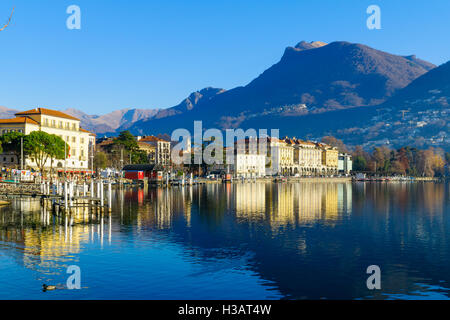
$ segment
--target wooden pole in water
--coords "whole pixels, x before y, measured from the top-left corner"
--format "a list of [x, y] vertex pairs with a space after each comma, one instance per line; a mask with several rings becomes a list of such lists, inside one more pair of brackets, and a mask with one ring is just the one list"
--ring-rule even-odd
[[101, 187], [101, 183], [99, 180], [97, 183], [97, 198], [100, 198], [101, 189], [100, 191]]
[[68, 206], [68, 185], [66, 180], [64, 183], [64, 189], [65, 209], [65, 210], [67, 214]]
[[103, 195], [104, 193], [103, 186], [104, 188], [103, 183], [102, 181], [100, 184], [100, 201], [101, 209], [103, 209], [104, 205], [104, 199]]
[[108, 184], [108, 207], [109, 211], [112, 211], [112, 188], [111, 181], [109, 181]]
[[70, 183], [70, 205], [72, 208], [73, 204], [74, 188], [74, 184], [72, 180]]

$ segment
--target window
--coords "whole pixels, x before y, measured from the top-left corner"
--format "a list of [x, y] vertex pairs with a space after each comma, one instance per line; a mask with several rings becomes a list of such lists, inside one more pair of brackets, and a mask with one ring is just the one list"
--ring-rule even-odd
[[75, 143], [76, 143], [76, 137], [72, 137], [72, 142]]
[[84, 144], [84, 140], [85, 142], [84, 138], [81, 138], [81, 144]]

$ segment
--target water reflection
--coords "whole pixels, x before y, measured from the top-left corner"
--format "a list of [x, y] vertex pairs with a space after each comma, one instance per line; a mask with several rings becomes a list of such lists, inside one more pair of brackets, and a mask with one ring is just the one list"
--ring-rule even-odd
[[[239, 183], [204, 185], [191, 187], [157, 188], [115, 190], [113, 213], [96, 214], [84, 209], [71, 216], [56, 216], [33, 200], [15, 200], [11, 207], [0, 208], [0, 255], [11, 259], [25, 287], [35, 280], [64, 282], [65, 268], [72, 264], [80, 264], [91, 274], [89, 291], [83, 293], [85, 298], [113, 297], [112, 282], [125, 298], [237, 298], [332, 298], [398, 298], [439, 287], [439, 297], [448, 297], [450, 274], [444, 267], [450, 262], [449, 232], [450, 222], [448, 185], [431, 183], [280, 183]], [[383, 275], [383, 290], [378, 292], [367, 291], [365, 269], [372, 264], [380, 265]], [[21, 268], [33, 271], [35, 279], [29, 279]], [[247, 282], [246, 288], [236, 288], [233, 281]], [[0, 277], [0, 287], [9, 285], [5, 275]], [[130, 281], [142, 283], [139, 289], [129, 285]], [[171, 262], [159, 268], [154, 267], [170, 258]], [[33, 294], [30, 298], [43, 298]]]

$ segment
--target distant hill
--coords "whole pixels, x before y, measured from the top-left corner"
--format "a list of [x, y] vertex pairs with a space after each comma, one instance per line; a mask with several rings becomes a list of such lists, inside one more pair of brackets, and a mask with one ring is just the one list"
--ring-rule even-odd
[[137, 121], [150, 118], [157, 114], [159, 110], [157, 109], [123, 109], [114, 111], [104, 115], [89, 115], [77, 109], [67, 109], [62, 111], [81, 120], [81, 126], [87, 130], [97, 133], [108, 133], [115, 132], [120, 127], [126, 127]]
[[128, 127], [132, 132], [141, 134], [148, 133], [169, 133], [176, 128], [191, 126], [194, 120], [203, 120], [205, 126], [222, 128], [237, 127], [247, 127], [249, 123], [258, 123], [258, 128], [267, 126], [281, 128], [285, 123], [285, 117], [296, 118], [309, 115], [356, 107], [377, 105], [382, 103], [400, 89], [436, 66], [412, 56], [404, 57], [387, 53], [359, 44], [344, 42], [335, 42], [328, 44], [321, 42], [302, 42], [294, 47], [288, 47], [280, 61], [244, 87], [238, 87], [216, 95], [200, 103], [193, 109], [185, 109], [183, 113], [175, 107], [164, 110], [165, 118], [155, 117], [139, 121]]
[[449, 108], [450, 104], [450, 61], [432, 70], [426, 74], [416, 79], [405, 88], [399, 91], [390, 99], [384, 104], [386, 107], [390, 106], [404, 109], [419, 110], [429, 109], [431, 107], [442, 107]]
[[[129, 108], [117, 110], [107, 114], [101, 115], [91, 115], [77, 109], [71, 108], [62, 111], [81, 120], [81, 126], [85, 129], [98, 134], [112, 134], [119, 131], [125, 130], [137, 121], [152, 119], [161, 119], [172, 116], [181, 114], [192, 110], [201, 104], [207, 102], [215, 96], [224, 92], [224, 89], [208, 87], [192, 93], [178, 105], [174, 107], [166, 109], [131, 109]], [[5, 119], [14, 117], [16, 113], [21, 111], [0, 106], [0, 117]]]
[[[371, 109], [364, 109], [358, 108], [350, 110], [350, 114], [345, 115], [349, 120], [340, 126], [335, 128], [330, 124], [334, 130], [334, 134], [351, 144], [362, 144], [369, 148], [379, 145], [387, 145], [391, 147], [412, 146], [422, 148], [434, 147], [450, 151], [450, 61], [449, 61], [416, 79], [406, 87], [400, 90], [392, 97], [384, 103]], [[342, 120], [344, 115], [335, 115], [336, 119]]]
[[14, 118], [16, 113], [21, 112], [18, 110], [16, 110], [1, 106], [0, 107], [0, 119], [5, 119]]

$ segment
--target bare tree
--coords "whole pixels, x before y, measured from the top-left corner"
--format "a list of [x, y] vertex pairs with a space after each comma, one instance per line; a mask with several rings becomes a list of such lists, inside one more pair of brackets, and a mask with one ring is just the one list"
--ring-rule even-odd
[[7, 22], [4, 26], [0, 28], [0, 31], [2, 31], [6, 29], [9, 25], [11, 22], [14, 11], [15, 8], [13, 8], [10, 16]]

